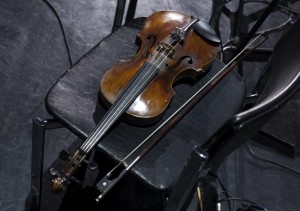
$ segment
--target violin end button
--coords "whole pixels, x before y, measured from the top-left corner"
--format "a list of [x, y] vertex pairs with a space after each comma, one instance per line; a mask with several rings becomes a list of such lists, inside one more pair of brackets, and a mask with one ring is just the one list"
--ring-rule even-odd
[[52, 185], [51, 189], [53, 193], [58, 193], [62, 191], [65, 187], [65, 182], [62, 178], [58, 177], [52, 180]]

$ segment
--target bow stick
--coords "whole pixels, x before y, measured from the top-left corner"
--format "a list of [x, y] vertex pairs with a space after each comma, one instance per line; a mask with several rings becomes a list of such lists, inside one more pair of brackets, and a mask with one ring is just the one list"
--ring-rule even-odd
[[[97, 203], [120, 181], [132, 167], [148, 153], [178, 122], [207, 94], [236, 66], [247, 56], [251, 54], [254, 50], [264, 42], [268, 37], [263, 31], [252, 41], [236, 56], [227, 64], [213, 77], [202, 87], [165, 121], [157, 128], [142, 142], [132, 151], [124, 158], [103, 178], [96, 184], [96, 188], [100, 191], [100, 195], [96, 199]], [[134, 153], [147, 143], [148, 144], [129, 165], [125, 168], [125, 161]], [[244, 51], [259, 39], [261, 37], [265, 37], [257, 45], [245, 54], [243, 56]]]

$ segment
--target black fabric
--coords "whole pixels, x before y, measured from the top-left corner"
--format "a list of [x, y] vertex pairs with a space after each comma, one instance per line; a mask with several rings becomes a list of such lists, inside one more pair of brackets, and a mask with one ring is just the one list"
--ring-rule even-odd
[[[131, 58], [135, 53], [138, 48], [134, 43], [138, 31], [144, 19], [141, 18], [134, 21], [128, 25], [124, 26], [111, 35], [106, 38], [89, 52], [70, 70], [65, 73], [53, 87], [48, 94], [46, 102], [49, 113], [61, 121], [71, 130], [83, 139], [91, 132], [105, 111], [98, 100], [99, 92], [99, 81], [104, 72], [120, 60], [126, 60]], [[245, 89], [238, 76], [234, 72], [230, 74], [211, 92], [166, 136], [161, 141], [145, 158], [133, 168], [134, 174], [141, 178], [151, 187], [161, 189], [170, 189], [176, 180], [182, 168], [187, 157], [194, 146], [204, 142], [209, 137], [234, 114], [239, 111], [244, 97]], [[122, 159], [176, 109], [219, 70], [223, 67], [222, 63], [216, 60], [211, 69], [197, 84], [188, 80], [188, 84], [177, 84], [175, 87], [176, 94], [164, 116], [157, 124], [147, 127], [138, 127], [119, 121], [110, 131], [98, 146], [99, 150], [114, 161]]]

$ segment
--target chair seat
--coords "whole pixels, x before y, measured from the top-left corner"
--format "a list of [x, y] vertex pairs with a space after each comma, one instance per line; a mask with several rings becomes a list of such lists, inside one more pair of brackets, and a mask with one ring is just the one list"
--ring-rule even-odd
[[[99, 84], [101, 76], [113, 65], [120, 60], [129, 60], [136, 52], [138, 47], [135, 43], [136, 36], [145, 18], [138, 18], [125, 25], [104, 39], [85, 55], [69, 70], [62, 76], [49, 92], [46, 99], [46, 105], [50, 114], [60, 121], [69, 129], [84, 140], [97, 124], [105, 112], [105, 110], [99, 101]], [[182, 168], [193, 147], [202, 143], [218, 130], [222, 125], [241, 109], [245, 93], [245, 87], [235, 72], [232, 72], [197, 105], [189, 113], [184, 119], [175, 126], [147, 156], [132, 169], [133, 174], [153, 188], [166, 191], [172, 188], [179, 175]], [[195, 83], [183, 84], [178, 84], [174, 87], [176, 94], [162, 119], [154, 125], [146, 127], [139, 127], [120, 121], [115, 125], [98, 145], [97, 148], [103, 155], [116, 162], [122, 159], [142, 141], [162, 122], [171, 114], [187, 99], [216, 73], [224, 66], [220, 61], [215, 60], [211, 69], [208, 73]]]

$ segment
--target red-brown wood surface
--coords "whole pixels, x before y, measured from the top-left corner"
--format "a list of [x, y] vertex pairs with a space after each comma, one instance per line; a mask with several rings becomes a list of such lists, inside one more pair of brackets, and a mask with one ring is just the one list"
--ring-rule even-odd
[[[184, 40], [183, 45], [180, 44], [176, 45], [175, 54], [170, 58], [166, 56], [167, 65], [163, 65], [157, 75], [143, 91], [128, 109], [127, 113], [137, 119], [143, 124], [151, 123], [160, 117], [167, 107], [175, 93], [172, 88], [174, 81], [182, 77], [189, 77], [196, 78], [201, 73], [208, 68], [218, 53], [220, 47], [212, 45], [204, 40], [191, 29]], [[175, 31], [177, 27], [185, 27], [192, 19], [188, 16], [177, 12], [169, 11], [162, 11], [153, 14], [147, 18], [138, 36], [142, 42], [140, 49], [134, 57], [128, 61], [121, 61], [106, 72], [101, 80], [100, 87], [100, 93], [105, 104], [112, 104], [143, 64], [147, 61], [153, 64], [153, 55], [158, 54], [157, 47], [160, 42], [167, 42], [171, 40], [170, 33]], [[159, 61], [155, 63], [161, 63]]]

